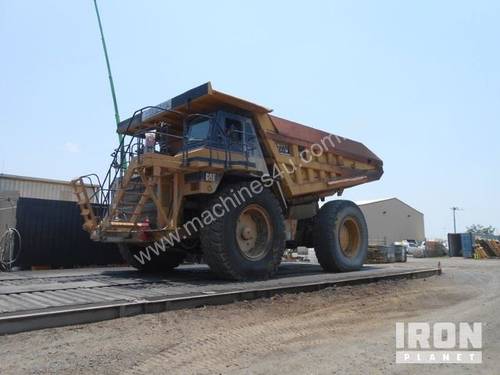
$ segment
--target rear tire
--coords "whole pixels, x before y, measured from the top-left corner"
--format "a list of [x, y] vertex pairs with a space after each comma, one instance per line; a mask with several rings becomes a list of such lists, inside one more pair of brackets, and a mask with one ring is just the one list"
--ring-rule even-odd
[[[215, 205], [225, 201], [230, 210], [225, 210], [209, 225], [201, 229], [201, 243], [205, 260], [215, 274], [223, 279], [240, 280], [265, 279], [274, 275], [278, 269], [285, 247], [285, 234], [284, 219], [280, 205], [271, 191], [265, 188], [258, 194], [246, 194], [247, 188], [251, 193], [250, 182], [227, 185], [211, 201], [208, 206], [208, 210], [214, 213]], [[240, 204], [233, 205], [228, 199], [234, 199], [239, 191], [245, 199], [244, 203], [240, 198]]]
[[[149, 261], [145, 258], [140, 256], [140, 252], [145, 249], [144, 247], [135, 245], [125, 244], [118, 244], [119, 251], [125, 261], [131, 266], [141, 271], [148, 272], [164, 272], [169, 271], [180, 265], [186, 257], [186, 252], [173, 248], [169, 248], [167, 251], [157, 255], [150, 253], [151, 258]], [[137, 255], [141, 259], [145, 260], [144, 265], [133, 255]]]
[[322, 206], [315, 219], [314, 228], [314, 234], [315, 250], [318, 261], [324, 270], [328, 272], [341, 272], [359, 270], [365, 261], [368, 249], [368, 228], [363, 213], [355, 203], [345, 200], [329, 201]]

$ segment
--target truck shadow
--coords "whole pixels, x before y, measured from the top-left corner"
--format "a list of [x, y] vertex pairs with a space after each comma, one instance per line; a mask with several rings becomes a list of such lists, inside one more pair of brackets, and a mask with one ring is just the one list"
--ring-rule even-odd
[[[323, 275], [332, 275], [332, 273], [325, 273], [319, 264], [314, 264], [298, 262], [284, 262], [280, 266], [276, 275], [271, 279], [264, 280], [234, 281], [222, 279], [213, 274], [207, 265], [203, 264], [196, 264], [182, 265], [175, 269], [167, 272], [143, 272], [132, 268], [115, 270], [112, 269], [103, 271], [102, 274], [108, 277], [120, 279], [125, 278], [129, 279], [132, 278], [143, 283], [150, 283], [169, 284], [178, 286], [181, 285], [204, 286], [250, 284], [254, 283], [257, 284], [278, 283], [288, 279], [314, 275], [320, 277]], [[334, 275], [361, 273], [379, 268], [379, 267], [371, 265], [366, 265], [360, 270], [347, 273], [338, 273]]]

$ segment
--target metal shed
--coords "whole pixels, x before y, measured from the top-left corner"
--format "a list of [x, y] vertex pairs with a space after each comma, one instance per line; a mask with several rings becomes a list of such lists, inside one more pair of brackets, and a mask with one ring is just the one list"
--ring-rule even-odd
[[[18, 192], [20, 198], [30, 198], [54, 200], [67, 201], [76, 202], [76, 197], [71, 186], [69, 181], [22, 176], [6, 174], [0, 174], [0, 192]], [[89, 195], [92, 195], [93, 187], [88, 184]]]
[[397, 198], [393, 198], [379, 199], [367, 201], [360, 201], [356, 202], [364, 214], [368, 225], [369, 237], [369, 241], [373, 244], [388, 245], [405, 240], [425, 241], [424, 214]]

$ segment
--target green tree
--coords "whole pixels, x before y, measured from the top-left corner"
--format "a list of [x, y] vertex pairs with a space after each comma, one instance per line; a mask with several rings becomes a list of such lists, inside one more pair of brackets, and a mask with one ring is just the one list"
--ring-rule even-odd
[[468, 233], [478, 234], [487, 235], [493, 235], [495, 232], [496, 228], [492, 226], [491, 225], [486, 227], [482, 225], [478, 224], [474, 224], [466, 228]]

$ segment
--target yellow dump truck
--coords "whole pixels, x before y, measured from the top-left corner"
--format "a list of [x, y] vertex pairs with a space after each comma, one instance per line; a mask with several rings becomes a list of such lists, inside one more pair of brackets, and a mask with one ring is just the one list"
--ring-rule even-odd
[[[218, 276], [229, 279], [246, 280], [272, 277], [279, 265], [284, 251], [299, 246], [314, 247], [320, 264], [327, 271], [346, 271], [360, 269], [366, 256], [368, 229], [362, 213], [354, 203], [346, 200], [331, 200], [319, 208], [319, 201], [330, 195], [341, 196], [344, 189], [379, 179], [383, 172], [382, 161], [363, 144], [271, 115], [271, 110], [248, 101], [214, 90], [209, 82], [157, 105], [143, 108], [117, 126], [122, 141], [113, 154], [113, 161], [105, 178], [101, 180], [95, 175], [86, 175], [72, 181], [84, 221], [84, 226], [93, 240], [116, 243], [128, 264], [145, 271], [167, 271], [181, 264], [189, 253], [202, 258]], [[89, 194], [87, 187], [90, 182], [95, 187], [94, 194]]]

